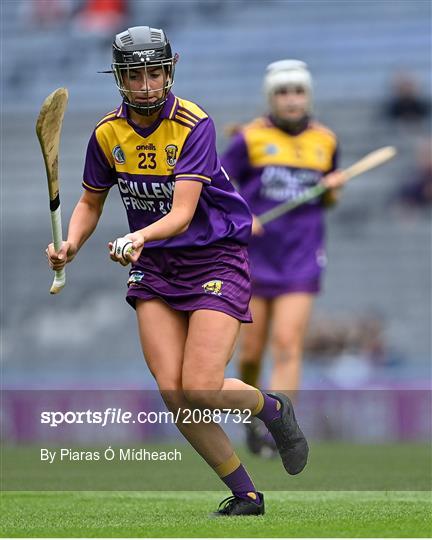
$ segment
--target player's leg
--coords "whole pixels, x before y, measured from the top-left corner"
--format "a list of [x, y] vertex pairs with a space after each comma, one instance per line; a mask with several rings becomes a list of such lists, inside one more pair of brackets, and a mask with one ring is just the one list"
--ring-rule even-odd
[[261, 368], [262, 359], [266, 346], [268, 335], [270, 319], [270, 310], [271, 304], [270, 300], [256, 296], [252, 296], [250, 303], [250, 307], [252, 315], [253, 323], [243, 325], [241, 330], [239, 360], [239, 375], [241, 380], [250, 385], [256, 387], [258, 384]]
[[[189, 321], [189, 329], [185, 349], [182, 379], [183, 379], [183, 388], [189, 401], [197, 403], [200, 407], [240, 409], [255, 409], [258, 403], [258, 398], [256, 389], [238, 379], [225, 379], [224, 370], [233, 352], [240, 328], [240, 321], [220, 311], [200, 309], [191, 313]], [[221, 390], [230, 390], [225, 393]]]
[[[184, 350], [189, 325], [187, 313], [176, 311], [160, 300], [137, 301], [136, 306], [141, 344], [148, 367], [156, 380], [162, 396], [169, 410], [187, 409], [192, 407], [185, 398], [182, 388], [182, 370]], [[179, 423], [177, 427], [189, 442], [212, 467], [219, 465], [221, 457], [226, 461], [233, 453], [233, 449], [228, 438], [220, 427], [213, 423], [185, 424]]]
[[307, 443], [296, 421], [291, 402], [283, 395], [270, 396], [237, 379], [224, 379], [224, 372], [226, 365], [230, 359], [238, 333], [240, 324], [236, 319], [220, 311], [199, 310], [192, 313], [190, 317], [188, 335], [186, 342], [182, 376], [182, 384], [187, 399], [199, 408], [218, 409], [231, 409], [249, 410], [265, 423], [274, 438], [286, 470], [292, 475], [301, 472], [306, 464], [308, 452]]
[[271, 391], [285, 391], [294, 397], [299, 388], [300, 380], [304, 338], [308, 325], [313, 304], [314, 296], [308, 293], [291, 293], [277, 297], [273, 302], [273, 325], [270, 339], [274, 362], [270, 384]]
[[[150, 370], [156, 379], [162, 395], [169, 409], [173, 410], [190, 408], [191, 404], [185, 399], [182, 387], [182, 368], [189, 323], [187, 314], [174, 310], [159, 300], [138, 301], [136, 306], [141, 340], [144, 354]], [[217, 515], [236, 515], [240, 514], [257, 515], [264, 513], [263, 495], [258, 493], [252, 481], [234, 451], [228, 438], [219, 425], [213, 422], [187, 423], [179, 422], [178, 428], [190, 443], [215, 471], [229, 488], [233, 491], [234, 498], [221, 508]], [[162, 337], [160, 330], [164, 329]]]
[[136, 311], [141, 344], [145, 359], [150, 371], [157, 382], [161, 392], [181, 389], [181, 377], [183, 353], [188, 327], [188, 320], [186, 314], [173, 310], [160, 300], [148, 300], [144, 301], [136, 299]]
[[[227, 408], [249, 409], [256, 406], [258, 400], [256, 390], [237, 380], [239, 388], [233, 387], [225, 401], [221, 397], [221, 390], [224, 385], [224, 373], [225, 367], [233, 352], [240, 326], [239, 321], [221, 312], [209, 310], [199, 310], [191, 313], [189, 321], [189, 329], [185, 347], [182, 377], [183, 388], [187, 399], [195, 407], [202, 411]], [[218, 451], [218, 440], [213, 436], [209, 435], [208, 444], [219, 453], [219, 459], [214, 468], [222, 480], [233, 493], [233, 499], [229, 500], [227, 506], [220, 509], [220, 514], [243, 513], [259, 514], [264, 513], [263, 495], [257, 491], [250, 477], [233, 450], [228, 458]]]
[[[260, 376], [263, 357], [267, 343], [270, 323], [271, 305], [271, 301], [265, 298], [256, 296], [252, 296], [250, 303], [250, 308], [253, 320], [253, 324], [246, 324], [242, 325], [240, 336], [239, 367], [239, 376], [242, 381], [257, 388]], [[246, 443], [247, 447], [251, 453], [269, 456], [277, 452], [275, 448], [273, 453], [264, 443], [268, 440], [270, 446], [274, 442], [264, 424], [257, 418], [253, 417], [250, 423], [245, 423], [245, 429]]]

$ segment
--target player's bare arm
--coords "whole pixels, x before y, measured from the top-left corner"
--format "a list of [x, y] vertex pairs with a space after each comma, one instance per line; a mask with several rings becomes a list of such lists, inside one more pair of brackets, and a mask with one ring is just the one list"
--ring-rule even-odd
[[[153, 241], [167, 239], [185, 232], [188, 228], [194, 215], [202, 189], [202, 183], [193, 181], [185, 181], [177, 182], [173, 196], [173, 203], [171, 211], [161, 219], [142, 229], [126, 235], [132, 242], [132, 252], [126, 256], [132, 262], [136, 262], [139, 258], [145, 243]], [[110, 258], [115, 261], [122, 263], [121, 259], [115, 253], [111, 253]], [[113, 244], [110, 242], [108, 246], [111, 252]]]
[[49, 244], [46, 251], [49, 265], [53, 270], [60, 270], [68, 263], [72, 261], [81, 247], [91, 235], [95, 229], [102, 212], [108, 191], [101, 194], [84, 191], [72, 214], [69, 225], [67, 240], [63, 242], [60, 251], [56, 253], [54, 247], [53, 243]]

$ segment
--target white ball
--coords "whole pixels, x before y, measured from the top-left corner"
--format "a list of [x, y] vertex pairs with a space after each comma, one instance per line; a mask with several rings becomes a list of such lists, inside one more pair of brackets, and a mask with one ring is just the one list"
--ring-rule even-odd
[[111, 253], [114, 254], [125, 263], [129, 262], [125, 257], [133, 251], [132, 246], [132, 242], [129, 238], [121, 237], [116, 239], [113, 243], [113, 247], [112, 248]]

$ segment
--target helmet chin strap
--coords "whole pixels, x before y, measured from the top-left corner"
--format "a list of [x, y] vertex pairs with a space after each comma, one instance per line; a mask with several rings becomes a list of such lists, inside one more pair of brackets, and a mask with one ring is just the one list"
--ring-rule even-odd
[[145, 107], [140, 107], [126, 100], [124, 100], [125, 104], [132, 109], [138, 114], [142, 116], [148, 117], [155, 113], [159, 112], [162, 108], [166, 100], [165, 100], [157, 106], [153, 108], [149, 109], [148, 107], [144, 108]]
[[289, 134], [294, 135], [298, 134], [305, 130], [310, 120], [310, 116], [307, 114], [298, 120], [293, 121], [291, 120], [282, 119], [272, 114], [271, 113], [270, 117], [273, 123], [280, 129], [285, 132]]

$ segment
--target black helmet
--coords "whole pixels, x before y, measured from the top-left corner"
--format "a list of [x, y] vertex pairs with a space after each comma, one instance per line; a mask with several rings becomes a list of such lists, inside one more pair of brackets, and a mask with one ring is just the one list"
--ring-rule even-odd
[[[178, 55], [173, 56], [170, 44], [163, 30], [152, 28], [148, 26], [139, 26], [130, 28], [116, 35], [113, 44], [113, 55], [112, 70], [114, 74], [117, 86], [126, 104], [141, 114], [150, 115], [160, 109], [167, 99], [167, 95], [173, 84], [175, 67]], [[134, 103], [131, 99], [132, 91], [125, 88], [123, 80], [123, 73], [133, 69], [145, 68], [158, 67], [162, 68], [164, 75], [163, 96], [154, 103]]]

